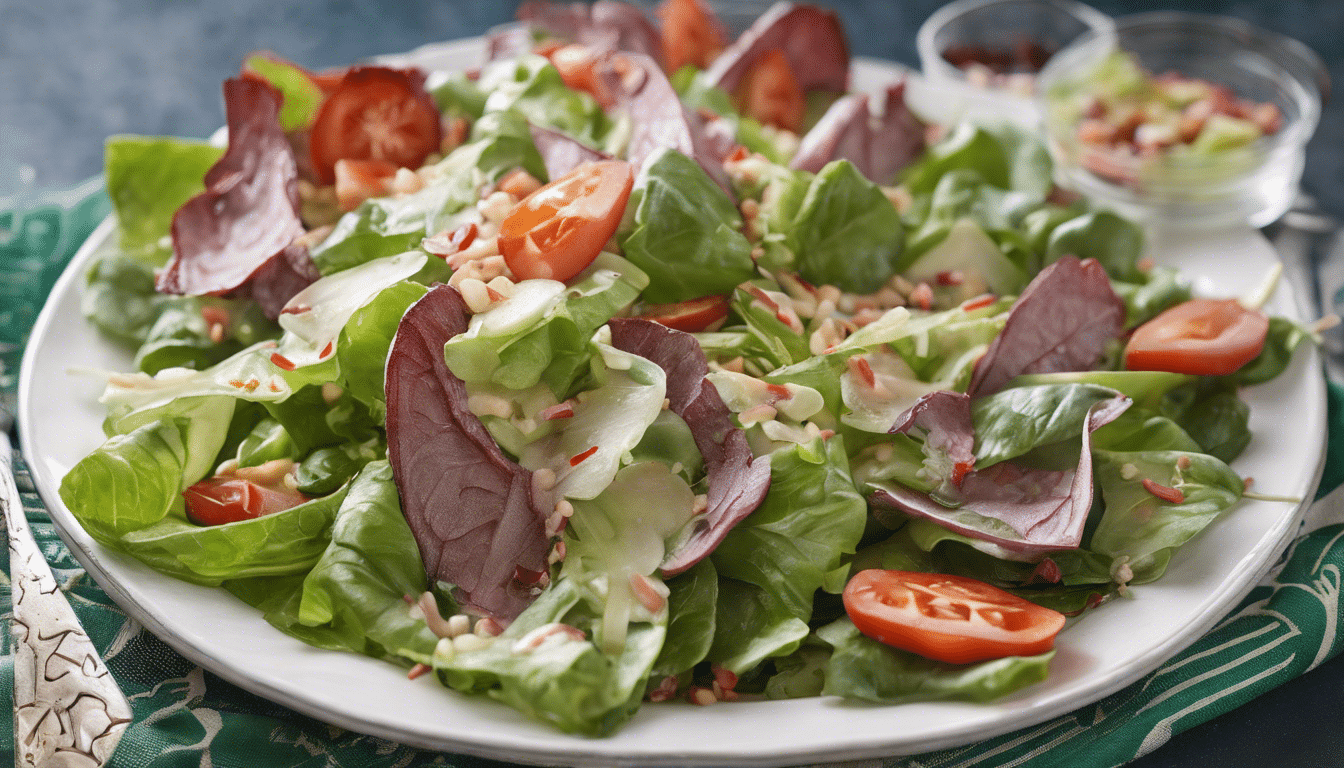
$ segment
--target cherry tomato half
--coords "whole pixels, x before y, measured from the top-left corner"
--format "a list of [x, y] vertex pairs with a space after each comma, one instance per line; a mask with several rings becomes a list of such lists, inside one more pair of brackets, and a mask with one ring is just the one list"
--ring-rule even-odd
[[319, 181], [325, 184], [334, 183], [334, 164], [341, 159], [370, 159], [387, 161], [399, 167], [418, 168], [429, 155], [439, 150], [442, 138], [441, 117], [433, 100], [424, 87], [424, 75], [418, 72], [378, 67], [355, 67], [345, 73], [338, 86], [330, 92], [315, 116], [311, 130], [311, 159]]
[[565, 282], [585, 269], [595, 258], [614, 233], [621, 220], [633, 183], [633, 170], [629, 163], [617, 159], [585, 164], [542, 187], [518, 203], [501, 223], [498, 248], [516, 279], [544, 278]]
[[1257, 357], [1263, 349], [1268, 329], [1268, 318], [1261, 312], [1247, 309], [1234, 300], [1194, 299], [1168, 309], [1137, 328], [1133, 333], [1124, 351], [1125, 368], [1132, 370], [1153, 370], [1198, 375], [1228, 375]]
[[782, 50], [775, 49], [762, 54], [745, 74], [736, 91], [736, 97], [740, 110], [745, 114], [761, 122], [797, 133], [801, 129], [806, 109], [805, 96]]
[[640, 316], [674, 329], [689, 332], [701, 332], [727, 317], [731, 299], [725, 295], [712, 295], [676, 303], [666, 304], [649, 304], [644, 306]]
[[860, 632], [881, 642], [932, 659], [957, 664], [963, 664], [1011, 656], [1036, 655], [1050, 650], [1066, 618], [1061, 614], [974, 579], [949, 575], [889, 570], [869, 569], [852, 576], [842, 594], [847, 613]]
[[309, 499], [296, 491], [285, 489], [272, 489], [244, 479], [222, 475], [217, 475], [201, 481], [187, 488], [183, 493], [188, 518], [194, 523], [204, 526], [217, 525], [251, 519], [291, 508]]
[[591, 47], [580, 43], [573, 43], [556, 48], [545, 54], [560, 74], [566, 86], [574, 90], [586, 92], [593, 96], [604, 109], [612, 107], [615, 103], [615, 96], [605, 81], [598, 73], [598, 66], [601, 60], [601, 55]]
[[666, 68], [669, 73], [674, 73], [687, 64], [704, 70], [727, 45], [726, 31], [711, 9], [699, 0], [664, 0], [656, 10], [661, 22], [661, 45]]

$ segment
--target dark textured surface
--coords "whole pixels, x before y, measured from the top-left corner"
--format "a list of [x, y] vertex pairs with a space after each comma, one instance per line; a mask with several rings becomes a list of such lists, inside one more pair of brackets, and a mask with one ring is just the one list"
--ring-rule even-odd
[[[23, 165], [37, 188], [65, 187], [100, 172], [102, 139], [117, 132], [206, 136], [224, 122], [219, 86], [252, 50], [268, 49], [315, 69], [437, 41], [477, 34], [510, 18], [515, 3], [505, 0], [463, 1], [391, 0], [380, 3], [345, 0], [234, 0], [226, 3], [179, 0], [0, 0], [0, 198], [14, 191]], [[1344, 766], [1344, 658], [1337, 658], [1307, 675], [1183, 735], [1132, 765], [1138, 768], [1217, 766], [1223, 768]], [[1117, 14], [1173, 8], [1231, 14], [1303, 40], [1327, 60], [1335, 83], [1344, 84], [1344, 2], [1329, 0], [1126, 2], [1111, 0], [1092, 3], [1105, 12]], [[868, 2], [841, 0], [830, 3], [840, 9], [856, 53], [917, 65], [913, 35], [940, 1]], [[1344, 216], [1344, 98], [1328, 105], [1310, 149], [1304, 187], [1337, 216]]]

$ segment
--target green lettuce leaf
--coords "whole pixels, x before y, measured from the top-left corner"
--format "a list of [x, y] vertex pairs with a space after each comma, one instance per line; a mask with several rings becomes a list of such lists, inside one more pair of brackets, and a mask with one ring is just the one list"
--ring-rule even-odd
[[651, 303], [673, 303], [710, 295], [723, 295], [755, 275], [750, 243], [741, 232], [742, 219], [734, 203], [694, 160], [676, 151], [666, 151], [653, 156], [639, 172], [627, 206], [628, 224], [617, 234], [625, 257], [649, 275], [650, 282], [642, 297]]
[[790, 237], [797, 255], [796, 269], [803, 278], [814, 285], [835, 285], [844, 291], [865, 294], [877, 292], [895, 272], [904, 243], [904, 233], [898, 212], [882, 190], [865, 177], [848, 160], [836, 160], [823, 167], [812, 180], [795, 216]]
[[863, 636], [846, 617], [818, 630], [818, 637], [834, 646], [826, 671], [826, 680], [823, 693], [868, 701], [889, 703], [939, 700], [990, 701], [1044, 680], [1055, 651], [1031, 657], [1010, 657], [966, 665], [954, 665], [927, 659]]
[[196, 140], [126, 136], [115, 136], [108, 139], [105, 150], [107, 190], [118, 218], [121, 248], [129, 254], [155, 265], [165, 263], [172, 250], [160, 241], [169, 235], [173, 215], [190, 198], [204, 191], [204, 175], [223, 154], [224, 149]]

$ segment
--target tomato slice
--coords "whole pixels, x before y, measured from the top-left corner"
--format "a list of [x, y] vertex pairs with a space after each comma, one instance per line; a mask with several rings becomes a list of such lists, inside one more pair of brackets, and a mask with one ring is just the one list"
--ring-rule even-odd
[[618, 159], [584, 164], [562, 177], [542, 187], [518, 203], [501, 223], [498, 245], [506, 263], [517, 279], [543, 278], [566, 281], [583, 271], [595, 258], [614, 233], [621, 220], [633, 183], [633, 170], [630, 164]]
[[574, 90], [586, 92], [593, 96], [604, 109], [612, 107], [615, 103], [615, 96], [604, 80], [598, 75], [597, 66], [600, 60], [599, 54], [589, 46], [577, 42], [553, 49], [545, 55], [557, 69], [566, 86]]
[[847, 613], [860, 632], [881, 642], [932, 659], [955, 664], [963, 664], [1013, 656], [1037, 655], [1052, 649], [1056, 635], [1065, 623], [1064, 615], [974, 579], [950, 575], [875, 569], [868, 569], [851, 577], [842, 594]]
[[640, 316], [674, 329], [689, 332], [701, 332], [727, 317], [730, 304], [730, 297], [725, 295], [712, 295], [676, 303], [666, 304], [649, 304], [644, 306]]
[[424, 75], [416, 71], [374, 67], [357, 67], [349, 70], [319, 108], [311, 129], [311, 158], [318, 180], [326, 185], [335, 181], [334, 163], [342, 159], [370, 159], [387, 161], [399, 167], [418, 168], [428, 156], [439, 149], [442, 137], [441, 118], [433, 99], [424, 88]]
[[1124, 351], [1125, 368], [1132, 370], [1153, 370], [1198, 375], [1226, 375], [1234, 372], [1257, 357], [1264, 347], [1268, 329], [1268, 318], [1261, 312], [1247, 309], [1232, 299], [1194, 299], [1168, 309], [1137, 328], [1133, 333]]
[[655, 10], [661, 21], [661, 45], [666, 68], [669, 73], [674, 73], [684, 66], [690, 65], [704, 70], [727, 45], [726, 31], [710, 7], [698, 0], [666, 0]]
[[309, 500], [299, 492], [288, 489], [273, 489], [244, 479], [222, 475], [217, 475], [201, 481], [187, 488], [183, 493], [188, 518], [197, 525], [208, 526], [219, 525], [254, 518], [288, 509]]
[[736, 97], [740, 110], [745, 114], [761, 122], [794, 132], [800, 132], [805, 115], [806, 107], [804, 94], [783, 52], [777, 48], [761, 55], [745, 74], [736, 91]]

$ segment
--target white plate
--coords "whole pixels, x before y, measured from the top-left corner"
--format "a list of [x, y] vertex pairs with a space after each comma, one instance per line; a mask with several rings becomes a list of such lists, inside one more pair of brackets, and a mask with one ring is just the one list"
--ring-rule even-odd
[[[1049, 680], [993, 704], [927, 703], [892, 706], [859, 705], [831, 698], [736, 703], [705, 707], [674, 703], [645, 706], [617, 735], [603, 739], [571, 737], [530, 721], [505, 706], [443, 689], [431, 675], [411, 681], [400, 668], [362, 656], [313, 649], [272, 629], [255, 611], [221, 590], [201, 588], [160, 575], [132, 559], [96, 544], [80, 527], [58, 497], [59, 481], [72, 465], [102, 442], [99, 380], [70, 369], [131, 370], [131, 355], [100, 338], [81, 316], [82, 276], [98, 244], [114, 233], [110, 220], [97, 229], [62, 277], [37, 322], [21, 372], [19, 414], [23, 448], [39, 490], [67, 544], [86, 569], [126, 612], [190, 660], [247, 689], [329, 723], [416, 746], [539, 764], [608, 765], [770, 765], [900, 755], [960, 745], [1044, 721], [1094, 701], [1133, 682], [1202, 635], [1264, 575], [1295, 532], [1302, 504], [1248, 500], [1238, 505], [1177, 554], [1161, 581], [1135, 589], [1136, 599], [1116, 601], [1078, 621], [1062, 634]], [[1324, 384], [1318, 354], [1307, 344], [1280, 379], [1244, 392], [1252, 410], [1253, 443], [1233, 466], [1266, 493], [1309, 499], [1317, 484], [1323, 460], [1325, 428]], [[1239, 230], [1153, 244], [1157, 259], [1196, 277], [1200, 294], [1235, 295], [1251, 289], [1277, 260], [1268, 243], [1254, 230]], [[480, 61], [480, 42], [475, 40], [412, 52], [412, 60], [441, 67], [465, 67]], [[856, 85], [871, 88], [901, 71], [893, 65], [865, 60], [856, 66]], [[1276, 313], [1301, 317], [1288, 286], [1280, 286], [1268, 308]]]

